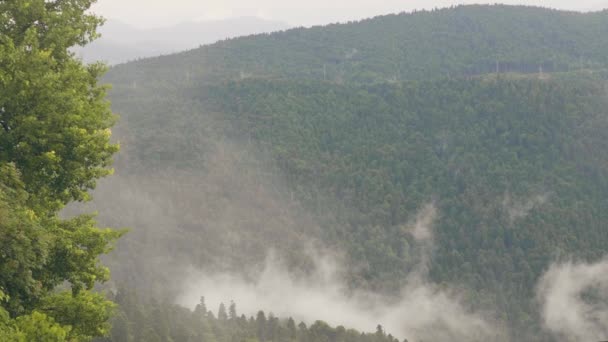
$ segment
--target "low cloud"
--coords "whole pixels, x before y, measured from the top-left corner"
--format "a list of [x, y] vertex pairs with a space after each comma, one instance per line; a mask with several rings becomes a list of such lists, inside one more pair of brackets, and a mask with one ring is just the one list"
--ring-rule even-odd
[[591, 264], [570, 262], [551, 266], [539, 283], [537, 290], [538, 298], [542, 306], [543, 321], [545, 328], [549, 331], [560, 341], [604, 341], [608, 339], [608, 257], [599, 262]]
[[547, 193], [537, 194], [530, 197], [526, 199], [520, 199], [514, 198], [508, 193], [504, 195], [502, 205], [503, 209], [507, 215], [510, 223], [512, 224], [516, 221], [524, 218], [528, 216], [531, 211], [544, 205], [549, 201], [550, 195]]
[[[379, 323], [386, 331], [400, 338], [407, 338], [411, 341], [444, 341], [448, 340], [465, 341], [496, 341], [505, 340], [505, 335], [479, 314], [467, 310], [462, 303], [458, 293], [431, 283], [427, 278], [426, 267], [422, 266], [404, 281], [400, 297], [390, 298], [363, 291], [347, 292], [348, 287], [341, 275], [342, 266], [338, 258], [317, 250], [309, 252], [315, 261], [314, 271], [304, 276], [294, 275], [280, 258], [273, 253], [269, 254], [262, 272], [255, 280], [248, 280], [238, 275], [192, 271], [190, 277], [184, 281], [185, 287], [178, 303], [188, 307], [196, 306], [201, 296], [205, 297], [209, 307], [217, 308], [220, 302], [227, 303], [234, 299], [240, 312], [251, 316], [261, 309], [281, 317], [291, 316], [295, 319], [310, 323], [321, 319], [333, 325], [341, 325], [369, 332], [374, 330]], [[428, 205], [421, 210], [410, 231], [420, 243], [432, 244], [432, 223], [436, 213], [435, 205]], [[430, 249], [422, 249], [422, 253], [430, 253]], [[429, 259], [423, 256], [421, 260]]]

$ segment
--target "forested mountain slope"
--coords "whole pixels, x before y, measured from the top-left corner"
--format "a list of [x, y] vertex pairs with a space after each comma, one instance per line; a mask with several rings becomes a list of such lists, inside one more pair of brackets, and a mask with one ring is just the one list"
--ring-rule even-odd
[[[113, 67], [106, 80], [113, 84], [112, 103], [123, 119], [116, 130], [123, 147], [116, 170], [151, 187], [147, 197], [168, 196], [170, 205], [157, 205], [174, 216], [161, 223], [137, 219], [125, 223], [130, 198], [116, 199], [111, 219], [136, 227], [116, 253], [114, 276], [123, 282], [157, 284], [148, 280], [164, 277], [145, 265], [152, 255], [162, 253], [197, 266], [223, 268], [254, 275], [267, 247], [277, 249], [294, 269], [306, 271], [308, 260], [298, 247], [308, 238], [345, 254], [345, 278], [351, 290], [362, 289], [397, 297], [407, 276], [421, 263], [421, 248], [409, 230], [416, 213], [430, 203], [436, 207], [433, 252], [428, 261], [428, 274], [433, 283], [466, 289], [466, 301], [471, 307], [495, 312], [498, 319], [512, 328], [514, 338], [552, 340], [541, 332], [535, 290], [539, 278], [553, 261], [571, 257], [596, 261], [606, 253], [608, 242], [608, 126], [606, 68], [608, 47], [608, 12], [582, 14], [527, 7], [491, 6], [463, 6], [450, 9], [380, 17], [361, 22], [312, 28], [226, 41], [181, 54]], [[140, 281], [132, 275], [145, 268]]]
[[567, 70], [607, 66], [608, 39], [605, 33], [608, 20], [608, 12], [585, 13], [567, 12], [532, 7], [496, 6], [479, 5], [385, 16], [346, 24], [339, 24], [307, 29], [294, 29], [282, 32], [228, 40], [167, 58], [154, 58], [132, 65], [116, 68], [110, 79], [115, 82], [123, 83], [138, 79], [142, 81], [161, 78], [168, 82], [182, 82], [201, 77], [207, 81], [220, 79], [249, 77], [326, 79], [332, 81], [361, 81], [422, 79], [474, 75], [497, 71], [538, 72], [541, 68], [545, 71]]
[[[336, 211], [316, 196], [317, 192], [329, 193], [348, 207], [357, 209], [341, 219], [348, 224], [321, 230], [329, 237], [339, 238], [351, 252], [353, 260], [366, 259], [371, 265], [361, 276], [381, 288], [390, 284], [397, 286], [409, 268], [408, 246], [412, 243], [403, 230], [409, 220], [425, 203], [434, 201], [442, 214], [436, 225], [438, 248], [432, 266], [432, 277], [439, 282], [464, 282], [470, 287], [490, 288], [504, 296], [504, 304], [522, 307], [513, 298], [533, 289], [537, 277], [554, 256], [575, 254], [592, 258], [602, 257], [608, 235], [606, 228], [606, 145], [608, 141], [605, 89], [592, 83], [554, 80], [549, 81], [496, 79], [492, 80], [458, 80], [414, 83], [394, 86], [389, 85], [345, 87], [314, 83], [250, 81], [234, 83], [204, 91], [213, 99], [221, 99], [220, 109], [255, 140], [271, 150], [281, 168], [312, 207], [319, 211]], [[489, 300], [478, 294], [475, 300]]]

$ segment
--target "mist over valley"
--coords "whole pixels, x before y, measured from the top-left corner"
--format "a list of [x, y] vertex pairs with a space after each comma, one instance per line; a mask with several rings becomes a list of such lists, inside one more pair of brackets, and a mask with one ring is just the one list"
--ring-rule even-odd
[[[319, 4], [261, 2], [252, 7], [209, 1], [205, 13], [182, 13], [196, 4], [183, 0], [165, 4], [153, 1], [134, 23], [157, 21], [145, 29], [96, 15], [104, 9], [125, 18], [135, 3], [116, 5], [88, 0], [34, 0], [25, 2], [0, 1], [0, 341], [189, 342], [413, 342], [449, 341], [546, 342], [605, 341], [608, 337], [608, 13], [604, 5], [549, 3], [556, 8], [575, 8], [584, 12], [520, 5], [451, 5], [450, 1], [424, 4], [435, 8], [412, 10], [413, 2], [401, 12], [336, 23], [295, 28], [276, 18], [278, 13], [303, 21], [353, 17], [368, 6], [362, 2], [337, 13], [341, 3], [329, 3], [311, 20], [310, 14]], [[371, 13], [390, 7], [388, 2], [369, 7]]]

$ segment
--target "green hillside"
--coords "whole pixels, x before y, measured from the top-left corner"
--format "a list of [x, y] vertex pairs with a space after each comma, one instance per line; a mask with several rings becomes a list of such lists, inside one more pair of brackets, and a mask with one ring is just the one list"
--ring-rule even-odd
[[[420, 250], [408, 229], [417, 212], [429, 202], [437, 206], [434, 253], [429, 265], [429, 277], [437, 284], [467, 289], [467, 303], [474, 308], [493, 311], [520, 339], [551, 339], [541, 333], [534, 285], [551, 262], [562, 258], [599, 259], [608, 251], [608, 85], [605, 72], [608, 46], [608, 12], [583, 14], [535, 8], [499, 6], [470, 6], [380, 17], [360, 22], [302, 29], [230, 40], [179, 54], [122, 65], [111, 69], [106, 80], [113, 84], [112, 108], [122, 116], [116, 131], [123, 145], [116, 170], [133, 178], [162, 174], [152, 182], [160, 194], [178, 186], [187, 199], [174, 205], [184, 209], [196, 202], [201, 208], [241, 200], [238, 183], [261, 183], [274, 202], [288, 202], [309, 214], [295, 221], [283, 211], [259, 211], [228, 223], [206, 218], [205, 208], [198, 219], [182, 219], [169, 223], [180, 227], [161, 237], [182, 247], [167, 250], [176, 258], [204, 266], [226, 257], [230, 268], [246, 272], [264, 257], [264, 247], [271, 243], [289, 257], [294, 268], [306, 268], [306, 258], [294, 247], [307, 237], [346, 254], [346, 279], [351, 289], [365, 289], [396, 297], [409, 273], [420, 263]], [[238, 151], [225, 179], [228, 191], [208, 191], [208, 187], [180, 184], [183, 175], [207, 174], [217, 166], [216, 148], [228, 141]], [[147, 224], [143, 222], [116, 253], [115, 279], [129, 283], [128, 274], [139, 269], [137, 257], [150, 254], [137, 239]], [[225, 231], [248, 231], [246, 241], [217, 241]], [[259, 192], [245, 192], [246, 198], [254, 202]], [[267, 159], [257, 160], [247, 152], [255, 151]], [[312, 225], [289, 224], [308, 219]]]
[[228, 40], [169, 57], [152, 58], [136, 63], [116, 67], [109, 77], [114, 83], [129, 83], [135, 79], [155, 83], [161, 78], [166, 82], [182, 83], [194, 80], [212, 81], [220, 79], [257, 78], [302, 78], [343, 82], [398, 81], [403, 80], [469, 76], [498, 71], [537, 73], [541, 67], [545, 71], [560, 71], [604, 67], [608, 64], [608, 39], [604, 33], [608, 20], [608, 12], [586, 13], [567, 12], [531, 7], [477, 5], [384, 16], [352, 23], [289, 30], [282, 32]]
[[[344, 87], [313, 83], [251, 81], [235, 83], [205, 91], [213, 99], [222, 99], [218, 107], [256, 141], [270, 150], [300, 196], [316, 212], [341, 212], [323, 200], [325, 195], [353, 210], [342, 213], [339, 225], [323, 227], [324, 239], [335, 240], [348, 249], [353, 260], [367, 260], [370, 268], [354, 275], [353, 284], [367, 283], [378, 290], [399, 289], [400, 282], [412, 267], [408, 250], [413, 241], [403, 229], [424, 203], [435, 202], [441, 214], [436, 226], [438, 248], [431, 269], [432, 278], [438, 282], [466, 284], [467, 288], [490, 290], [491, 297], [476, 292], [474, 301], [503, 309], [511, 315], [527, 306], [512, 299], [523, 296], [530, 301], [538, 277], [554, 257], [572, 254], [592, 259], [601, 257], [606, 250], [606, 201], [607, 125], [605, 89], [593, 82], [520, 80], [459, 80], [390, 85]], [[516, 314], [507, 318], [516, 321], [521, 318]]]

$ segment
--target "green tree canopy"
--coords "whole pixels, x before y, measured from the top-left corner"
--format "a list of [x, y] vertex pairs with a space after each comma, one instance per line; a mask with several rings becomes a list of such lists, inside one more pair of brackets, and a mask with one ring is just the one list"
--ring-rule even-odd
[[100, 18], [85, 13], [94, 1], [86, 0], [58, 0], [54, 1], [34, 0], [30, 1], [4, 1], [0, 3], [0, 160], [15, 163], [23, 178], [27, 192], [37, 194], [29, 199], [30, 204], [40, 209], [44, 207], [53, 211], [59, 209], [71, 200], [84, 200], [88, 199], [87, 190], [94, 188], [96, 179], [112, 172], [107, 167], [119, 146], [110, 143], [110, 128], [115, 119], [105, 98], [107, 88], [97, 85], [98, 78], [106, 70], [102, 64], [83, 65], [69, 50], [72, 46], [85, 44], [96, 37], [95, 29], [102, 22]]
[[88, 200], [88, 190], [95, 187], [97, 179], [112, 172], [109, 166], [118, 147], [110, 142], [110, 129], [115, 119], [105, 98], [106, 88], [96, 84], [105, 67], [101, 64], [85, 65], [70, 52], [71, 47], [85, 44], [96, 37], [96, 28], [103, 20], [86, 12], [94, 1], [84, 0], [7, 0], [0, 3], [0, 341], [79, 341], [106, 334], [109, 328], [108, 322], [113, 304], [102, 295], [91, 292], [96, 282], [109, 280], [109, 270], [100, 264], [99, 255], [109, 252], [113, 243], [123, 232], [98, 229], [92, 215], [85, 215], [66, 220], [60, 219], [58, 213], [68, 202]]

